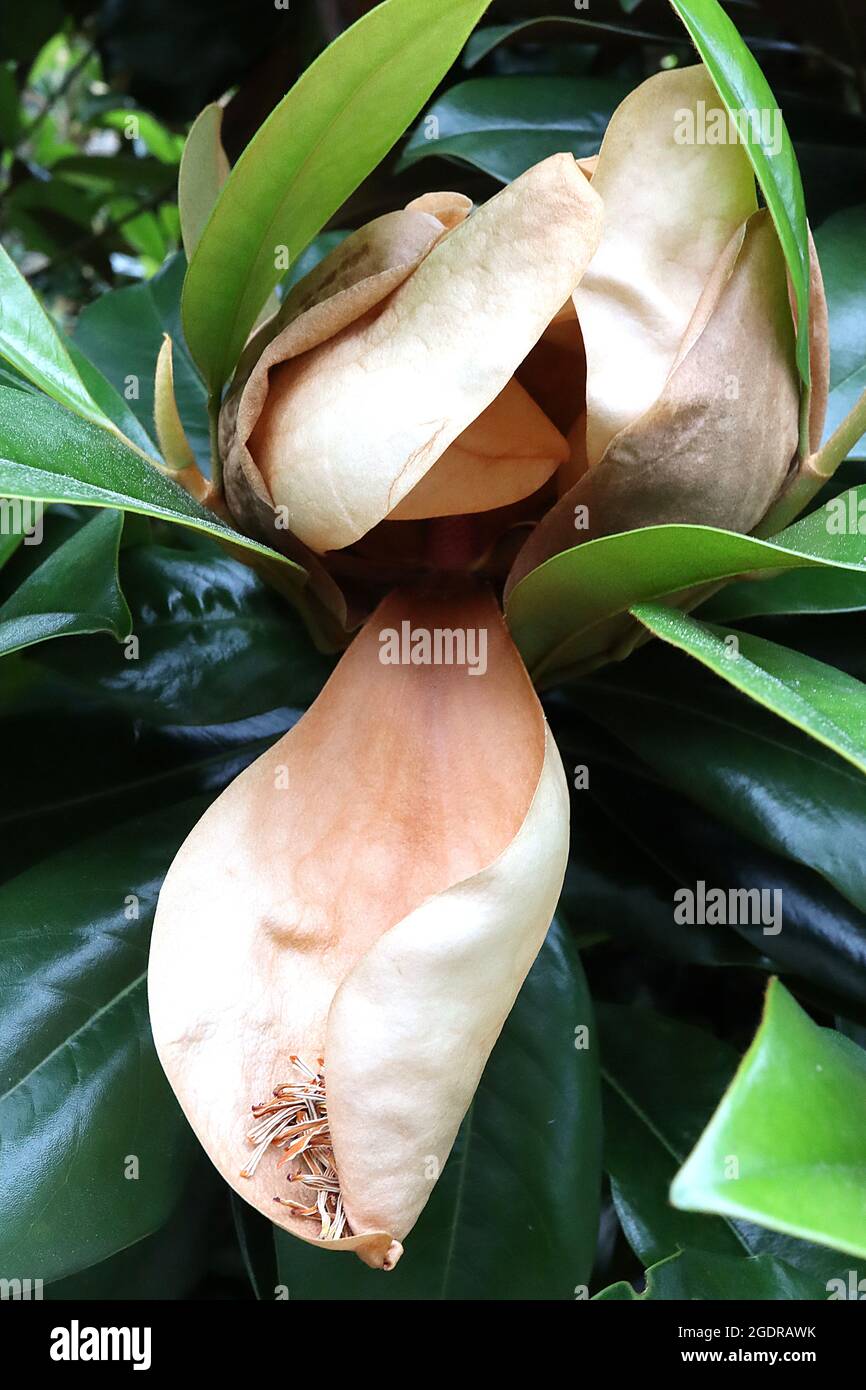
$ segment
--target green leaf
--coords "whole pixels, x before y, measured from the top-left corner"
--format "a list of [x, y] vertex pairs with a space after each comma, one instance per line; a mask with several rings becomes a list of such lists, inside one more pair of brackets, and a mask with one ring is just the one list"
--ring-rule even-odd
[[278, 247], [287, 246], [290, 260], [297, 256], [394, 144], [455, 59], [488, 0], [442, 0], [432, 9], [427, 0], [385, 0], [345, 32], [309, 67], [260, 128], [231, 172], [190, 263], [183, 299], [185, 337], [213, 393], [228, 377], [265, 299], [281, 277]]
[[[107, 381], [66, 342], [5, 250], [0, 245], [0, 354], [22, 375], [54, 399], [84, 418], [102, 426], [113, 424], [118, 414], [126, 425], [130, 416], [121, 400], [117, 400]], [[133, 422], [133, 442], [155, 453], [149, 439], [138, 430]]]
[[749, 1262], [756, 1255], [772, 1256], [807, 1276], [814, 1283], [810, 1297], [825, 1297], [828, 1280], [846, 1275], [848, 1263], [836, 1253], [806, 1241], [771, 1233], [754, 1224], [676, 1210], [669, 1202], [670, 1183], [700, 1135], [736, 1069], [738, 1057], [733, 1048], [702, 1029], [642, 1008], [600, 1004], [597, 1010], [601, 1037], [606, 1171], [610, 1174], [612, 1197], [626, 1238], [643, 1265], [651, 1266], [681, 1250], [707, 1252], [739, 1262], [747, 1281]]
[[[866, 388], [866, 206], [860, 205], [835, 214], [822, 224], [815, 235], [829, 311], [831, 356], [830, 389], [825, 438], [831, 434], [848, 414]], [[866, 435], [851, 452], [850, 457], [866, 460]]]
[[91, 840], [44, 859], [0, 888], [0, 1125], [0, 1276], [57, 1279], [100, 1262], [164, 1223], [180, 1196], [196, 1147], [159, 1065], [149, 1033], [145, 981], [149, 932], [161, 879], [176, 849], [202, 808], [197, 804], [117, 827]]
[[132, 619], [118, 582], [118, 548], [123, 526], [121, 512], [105, 511], [99, 513], [47, 558], [0, 608], [0, 657], [23, 647], [52, 638], [107, 631], [120, 641], [130, 634]]
[[129, 405], [144, 429], [152, 431], [154, 414], [154, 379], [157, 358], [165, 332], [172, 338], [175, 394], [181, 419], [200, 468], [207, 474], [211, 463], [206, 389], [183, 340], [179, 306], [185, 267], [183, 255], [175, 255], [151, 280], [105, 293], [82, 311], [75, 329], [74, 342], [101, 371], [121, 396], [130, 396]]
[[809, 338], [809, 295], [810, 277], [808, 235], [803, 187], [795, 152], [776, 100], [760, 68], [718, 0], [671, 0], [672, 6], [688, 30], [729, 114], [733, 117], [779, 235], [792, 282], [797, 310], [797, 363], [805, 386], [810, 384]]
[[507, 184], [533, 165], [552, 154], [568, 150], [580, 158], [596, 153], [612, 113], [629, 91], [628, 85], [611, 79], [526, 76], [473, 79], [450, 88], [432, 105], [402, 151], [398, 169], [405, 169], [430, 156], [453, 158], [469, 164]]
[[282, 563], [303, 582], [305, 572], [276, 552], [234, 530], [193, 500], [184, 490], [110, 434], [76, 418], [47, 398], [23, 395], [13, 388], [0, 387], [0, 496], [36, 498], [46, 502], [69, 502], [85, 506], [111, 507], [152, 516], [192, 528]]
[[661, 33], [638, 28], [623, 22], [600, 22], [576, 16], [551, 14], [479, 28], [471, 37], [466, 46], [463, 61], [467, 69], [474, 68], [495, 49], [513, 38], [530, 40], [534, 42], [545, 39], [554, 43], [561, 37], [566, 43], [587, 40], [613, 38], [619, 41], [631, 39], [637, 42], [644, 40], [669, 44], [672, 40]]
[[846, 613], [866, 611], [866, 575], [842, 570], [821, 570], [793, 571], [764, 579], [739, 581], [728, 586], [700, 607], [700, 616], [710, 621], [735, 621], [765, 616]]
[[600, 1159], [599, 1099], [596, 1049], [575, 1047], [575, 1028], [591, 1022], [591, 1002], [577, 955], [567, 933], [555, 922], [495, 1047], [451, 1155], [397, 1267], [386, 1279], [353, 1260], [335, 1258], [276, 1232], [280, 1277], [291, 1299], [573, 1299], [576, 1285], [587, 1284], [595, 1247]]
[[[829, 524], [831, 513], [824, 507], [775, 537], [771, 542], [703, 526], [673, 525], [656, 526], [591, 540], [551, 558], [516, 584], [505, 609], [512, 633], [526, 663], [537, 679], [609, 656], [624, 633], [622, 615], [634, 605], [742, 573], [816, 567], [833, 567], [866, 573], [863, 538], [853, 533], [837, 534]], [[866, 487], [852, 490], [856, 501], [866, 497]]]
[[672, 1185], [671, 1200], [677, 1208], [723, 1213], [748, 1219], [775, 1230], [816, 1241], [856, 1256], [866, 1256], [866, 1055], [855, 1043], [838, 1033], [818, 1027], [777, 980], [768, 989], [764, 1016], [755, 1038], [716, 1113]]
[[138, 639], [138, 658], [126, 661], [123, 650], [107, 644], [70, 643], [38, 656], [56, 672], [66, 674], [92, 697], [100, 697], [132, 718], [179, 726], [210, 725], [248, 719], [278, 708], [299, 709], [313, 702], [331, 669], [331, 663], [316, 653], [296, 616], [252, 571], [209, 545], [200, 552], [149, 544], [121, 552], [121, 580], [134, 618], [133, 629]]
[[707, 625], [675, 609], [656, 604], [634, 606], [632, 613], [651, 633], [698, 660], [731, 685], [866, 772], [866, 685], [836, 668], [757, 636]]
[[[646, 1269], [646, 1289], [641, 1294], [625, 1281], [611, 1285], [595, 1296], [594, 1301], [686, 1301], [699, 1300], [765, 1301], [818, 1300], [826, 1297], [826, 1290], [820, 1283], [768, 1254], [739, 1259], [715, 1253], [686, 1249]], [[695, 1343], [695, 1360], [702, 1359], [704, 1343]]]
[[[862, 911], [866, 911], [866, 885], [860, 864], [860, 851], [866, 826], [866, 781], [848, 763], [720, 682], [706, 676], [698, 664], [670, 649], [661, 653], [646, 650], [619, 670], [598, 674], [570, 692], [570, 700], [604, 724], [667, 783], [756, 845], [816, 872]], [[862, 924], [854, 922], [847, 948], [848, 968], [862, 971], [866, 965]], [[812, 931], [834, 940], [834, 952], [843, 953], [844, 942], [831, 913], [812, 923]], [[775, 939], [755, 933], [757, 942], [784, 943], [788, 934], [785, 930]], [[767, 887], [774, 882], [771, 865]]]

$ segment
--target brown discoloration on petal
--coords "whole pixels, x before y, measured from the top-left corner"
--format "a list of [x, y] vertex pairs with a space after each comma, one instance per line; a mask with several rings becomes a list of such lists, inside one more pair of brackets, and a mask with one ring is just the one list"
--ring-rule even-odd
[[[569, 155], [556, 155], [533, 168], [444, 236], [395, 290], [337, 328], [333, 321], [317, 346], [306, 339], [302, 350], [286, 352], [286, 343], [267, 349], [265, 363], [274, 367], [266, 385], [260, 364], [244, 391], [244, 410], [252, 410], [258, 422], [249, 446], [274, 503], [287, 506], [294, 534], [319, 553], [346, 547], [367, 533], [410, 493], [445, 451], [495, 400], [576, 286], [600, 236], [601, 204]], [[235, 435], [246, 434], [246, 416]]]
[[[750, 218], [743, 236], [735, 234], [736, 258], [731, 268], [731, 248], [722, 253], [723, 274], [711, 276], [706, 300], [695, 308], [696, 335], [686, 332], [687, 347], [654, 407], [613, 439], [599, 465], [589, 470], [541, 523], [518, 556], [505, 592], [551, 555], [594, 537], [650, 525], [669, 523], [705, 524], [748, 533], [758, 523], [784, 484], [796, 452], [799, 387], [794, 358], [794, 332], [787, 299], [784, 258], [768, 214], [764, 210]], [[576, 506], [588, 507], [589, 529], [574, 529]]]
[[811, 387], [809, 419], [809, 442], [811, 451], [815, 452], [821, 444], [826, 417], [830, 378], [829, 317], [821, 270], [813, 237], [810, 228], [809, 235], [810, 263], [810, 351]]
[[614, 435], [645, 412], [659, 396], [682, 343], [682, 339], [715, 264], [736, 228], [757, 208], [754, 178], [746, 152], [739, 144], [707, 145], [677, 141], [681, 112], [695, 111], [701, 101], [712, 111], [721, 101], [703, 64], [692, 67], [659, 73], [637, 87], [616, 110], [604, 137], [591, 185], [603, 199], [605, 223], [601, 244], [575, 296], [587, 351], [587, 455], [590, 468], [597, 464]]

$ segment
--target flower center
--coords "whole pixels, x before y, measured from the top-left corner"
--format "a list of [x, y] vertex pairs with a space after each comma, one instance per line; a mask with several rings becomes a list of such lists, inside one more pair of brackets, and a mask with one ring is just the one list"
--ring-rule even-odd
[[308, 1200], [303, 1202], [275, 1195], [274, 1201], [289, 1208], [299, 1217], [320, 1219], [319, 1239], [334, 1240], [351, 1234], [343, 1206], [328, 1122], [323, 1058], [317, 1058], [317, 1070], [313, 1070], [293, 1054], [289, 1059], [302, 1079], [277, 1086], [269, 1100], [251, 1106], [254, 1123], [246, 1137], [254, 1150], [239, 1176], [251, 1179], [268, 1149], [275, 1148], [281, 1153], [276, 1167], [293, 1166], [287, 1180], [306, 1190]]

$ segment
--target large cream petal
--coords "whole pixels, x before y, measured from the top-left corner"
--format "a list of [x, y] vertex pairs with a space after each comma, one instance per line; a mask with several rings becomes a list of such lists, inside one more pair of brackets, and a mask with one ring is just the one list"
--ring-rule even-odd
[[[794, 357], [794, 331], [789, 307], [784, 257], [768, 213], [763, 209], [736, 233], [723, 253], [684, 336], [682, 354], [658, 400], [646, 413], [612, 440], [600, 463], [586, 473], [541, 522], [518, 556], [508, 581], [507, 594], [519, 580], [553, 554], [597, 536], [663, 523], [706, 524], [743, 532], [752, 531], [780, 490], [796, 454], [799, 386]], [[575, 528], [576, 507], [581, 522], [588, 516], [589, 527]]]
[[517, 502], [537, 491], [569, 456], [568, 442], [520, 384], [513, 378], [485, 411], [455, 440], [410, 493], [388, 515], [387, 520], [414, 520], [488, 511]]
[[424, 903], [378, 940], [344, 979], [332, 1005], [328, 1023], [329, 1115], [345, 1205], [354, 1229], [385, 1228], [401, 1239], [413, 1227], [447, 1158], [494, 1043], [545, 936], [556, 906], [568, 856], [568, 791], [560, 757], [548, 729], [543, 770], [525, 821], [507, 848], [489, 867]]
[[[324, 1051], [329, 1086], [345, 1097], [330, 1057], [330, 1010], [342, 983], [399, 923], [395, 946], [385, 948], [382, 970], [391, 971], [417, 911], [418, 959], [436, 988], [448, 987], [448, 963], [428, 934], [436, 919], [453, 950], [454, 1016], [466, 1030], [465, 1048], [474, 1070], [492, 1043], [549, 920], [562, 879], [567, 831], [567, 806], [540, 706], [491, 594], [481, 591], [441, 598], [396, 594], [386, 600], [347, 652], [319, 699], [296, 726], [224, 791], [183, 844], [163, 884], [154, 927], [149, 980], [152, 1028], [160, 1059], [184, 1110], [215, 1165], [235, 1190], [277, 1223], [308, 1240], [312, 1225], [273, 1200], [287, 1189], [270, 1155], [250, 1179], [241, 1178], [250, 1106], [289, 1078], [292, 1053], [314, 1062]], [[369, 1141], [377, 1123], [378, 1089], [371, 1099], [366, 1140], [349, 1117], [335, 1142], [352, 1173], [354, 1242], [323, 1242], [323, 1248], [353, 1248], [372, 1265], [392, 1265], [419, 1193], [401, 1199], [394, 1226], [367, 1214], [355, 1145]], [[406, 621], [416, 629], [486, 632], [486, 673], [474, 675], [463, 665], [383, 665], [381, 636]], [[448, 1117], [437, 1131], [443, 1148], [463, 1093], [448, 1068], [429, 1079], [428, 1112]], [[408, 995], [405, 1016], [391, 1000], [392, 1068], [398, 1076], [415, 1001]], [[484, 1029], [474, 1022], [466, 960], [484, 950], [484, 977], [471, 983]], [[514, 918], [514, 893], [524, 894], [527, 911]], [[406, 1163], [414, 1163], [415, 1136], [406, 1134]], [[483, 980], [497, 981], [492, 1004]], [[379, 1033], [368, 1042], [384, 1057]], [[389, 1162], [400, 1164], [391, 1138]], [[355, 1034], [361, 1054], [369, 1039]], [[501, 944], [492, 928], [502, 922]]]
[[603, 200], [605, 221], [602, 242], [574, 297], [587, 352], [587, 455], [590, 468], [599, 461], [613, 436], [644, 413], [658, 397], [671, 370], [685, 332], [714, 266], [734, 231], [756, 208], [755, 180], [745, 151], [739, 143], [716, 144], [678, 143], [675, 136], [686, 129], [684, 113], [697, 113], [702, 101], [708, 111], [721, 109], [721, 102], [703, 65], [657, 73], [634, 90], [617, 109], [605, 134], [591, 184]]
[[601, 202], [569, 154], [549, 158], [528, 171], [444, 237], [381, 306], [313, 350], [273, 368], [267, 402], [249, 446], [274, 501], [287, 508], [293, 533], [316, 552], [345, 547], [360, 538], [397, 506], [457, 438], [491, 404], [579, 282], [600, 237]]

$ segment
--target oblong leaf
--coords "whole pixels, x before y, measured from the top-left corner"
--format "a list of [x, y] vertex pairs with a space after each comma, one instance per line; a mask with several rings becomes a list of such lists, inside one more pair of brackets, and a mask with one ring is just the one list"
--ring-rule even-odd
[[[507, 600], [506, 615], [525, 661], [537, 677], [545, 677], [608, 654], [621, 634], [621, 628], [606, 626], [635, 604], [743, 573], [829, 566], [864, 573], [863, 539], [858, 534], [835, 534], [827, 525], [828, 513], [823, 508], [768, 542], [711, 527], [679, 525], [664, 525], [601, 537], [554, 556], [517, 583]], [[866, 487], [852, 490], [856, 501], [866, 496]]]
[[612, 113], [629, 91], [627, 84], [613, 79], [523, 76], [473, 79], [451, 87], [434, 102], [405, 145], [397, 168], [405, 169], [428, 157], [446, 157], [467, 163], [502, 182], [510, 182], [536, 163], [561, 151], [571, 151], [578, 159], [596, 153]]
[[712, 1120], [671, 1186], [671, 1200], [677, 1208], [730, 1214], [788, 1234], [814, 1240], [857, 1256], [866, 1256], [866, 1054], [844, 1035], [817, 1026], [777, 980], [769, 986], [763, 1019], [753, 1042]]
[[103, 511], [93, 518], [48, 557], [0, 607], [0, 656], [51, 638], [107, 631], [120, 641], [129, 634], [133, 620], [117, 581], [118, 548], [123, 526], [122, 513], [115, 511]]
[[159, 1227], [177, 1203], [196, 1148], [160, 1070], [150, 1037], [145, 992], [147, 940], [160, 879], [193, 814], [183, 809], [124, 825], [42, 861], [0, 888], [0, 1130], [0, 1271], [4, 1277], [56, 1279], [95, 1264]]
[[760, 637], [707, 624], [679, 611], [655, 603], [634, 606], [632, 613], [651, 633], [690, 655], [739, 690], [829, 748], [866, 773], [866, 685], [834, 667]]
[[175, 522], [276, 560], [303, 583], [304, 571], [275, 552], [229, 527], [195, 501], [186, 492], [113, 435], [75, 417], [48, 398], [23, 395], [13, 388], [0, 387], [0, 495], [40, 499], [47, 502], [72, 502], [80, 505], [118, 508]]

